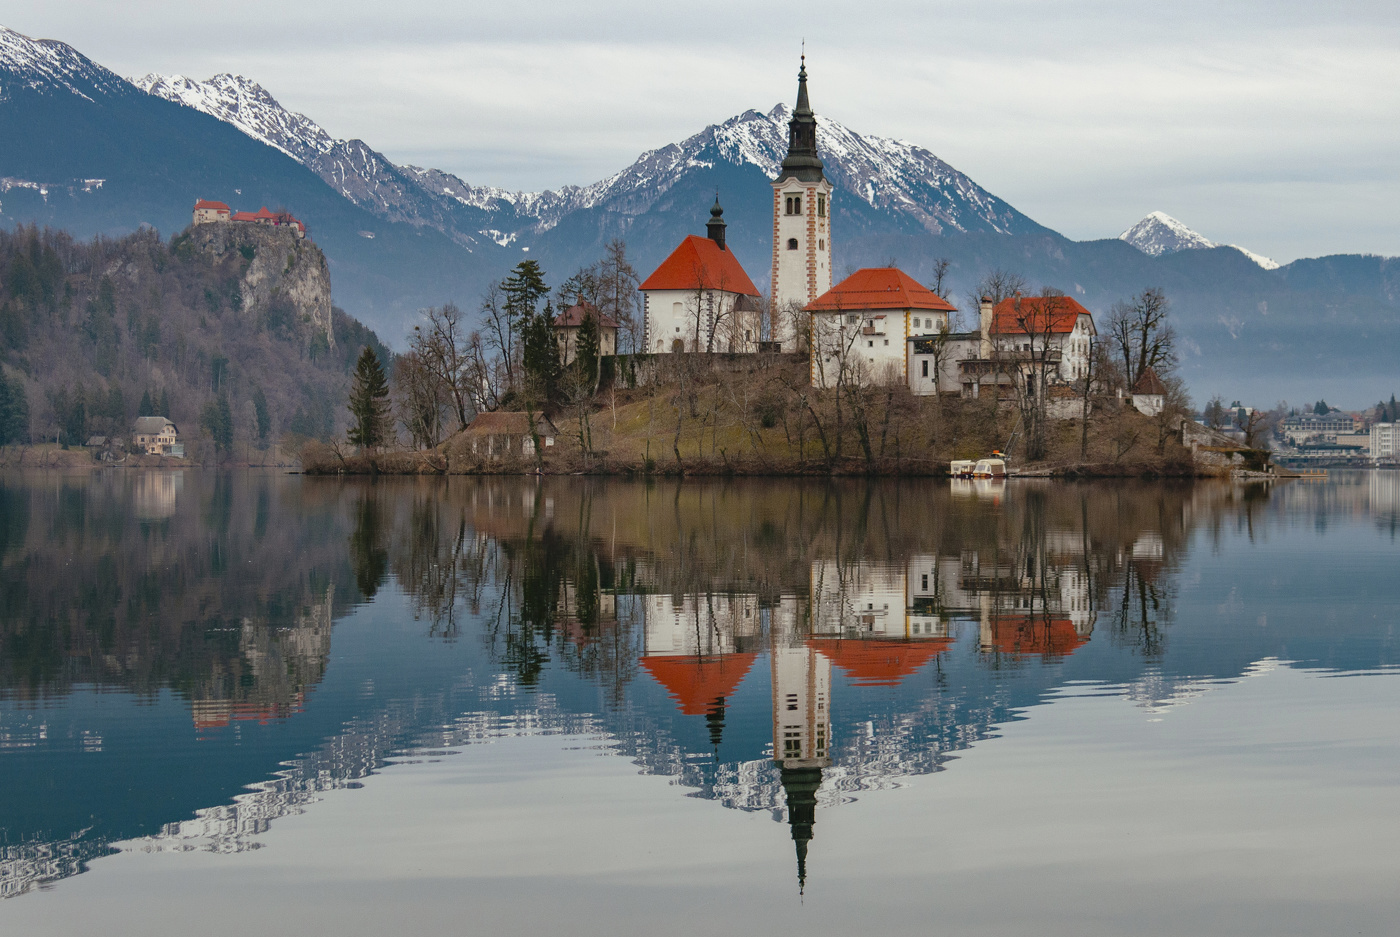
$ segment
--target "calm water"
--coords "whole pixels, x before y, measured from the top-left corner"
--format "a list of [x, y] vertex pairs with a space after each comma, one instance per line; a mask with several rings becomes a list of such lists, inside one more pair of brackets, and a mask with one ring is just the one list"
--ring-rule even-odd
[[0, 477], [0, 933], [380, 933], [433, 928], [455, 933], [652, 933], [1247, 934], [1394, 933], [1400, 868], [1400, 474], [1362, 473], [1275, 487], [1194, 484], [663, 482], [497, 479], [343, 481], [269, 475], [123, 473]]

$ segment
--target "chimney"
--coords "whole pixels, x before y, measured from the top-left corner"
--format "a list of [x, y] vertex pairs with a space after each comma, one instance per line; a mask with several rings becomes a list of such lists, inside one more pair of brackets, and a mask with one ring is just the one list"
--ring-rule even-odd
[[712, 240], [723, 250], [725, 249], [725, 229], [727, 225], [722, 216], [722, 209], [720, 205], [717, 191], [715, 202], [710, 211], [711, 217], [707, 225], [707, 236]]
[[992, 357], [991, 333], [993, 318], [993, 307], [991, 297], [983, 296], [980, 301], [979, 309], [980, 327], [980, 335], [979, 358], [986, 360]]

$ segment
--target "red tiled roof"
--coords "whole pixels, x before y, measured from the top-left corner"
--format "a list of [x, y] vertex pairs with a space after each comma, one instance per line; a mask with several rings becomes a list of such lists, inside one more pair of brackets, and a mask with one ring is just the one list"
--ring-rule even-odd
[[229, 206], [223, 202], [199, 199], [194, 206], [194, 210], [207, 210], [230, 211]]
[[809, 311], [856, 311], [876, 309], [911, 309], [955, 312], [955, 307], [920, 284], [907, 274], [897, 268], [885, 267], [881, 268], [864, 268], [851, 275], [812, 302], [805, 308]]
[[1047, 656], [1059, 656], [1068, 655], [1088, 641], [1088, 637], [1080, 636], [1069, 619], [1052, 619], [1023, 615], [995, 618], [991, 622], [992, 644], [997, 650], [1014, 654], [1037, 654]]
[[1142, 373], [1132, 387], [1131, 393], [1137, 395], [1166, 395], [1166, 387], [1149, 365]]
[[1003, 300], [995, 306], [992, 327], [992, 334], [1046, 334], [1048, 318], [1049, 333], [1072, 333], [1080, 315], [1091, 315], [1087, 309], [1069, 296], [1047, 297], [1029, 297], [1017, 296]]
[[231, 220], [242, 221], [253, 221], [256, 217], [255, 213], [243, 211], [232, 212]]
[[761, 295], [732, 252], [721, 248], [709, 238], [692, 235], [686, 237], [672, 253], [640, 286], [640, 290], [673, 290], [712, 289], [752, 296]]
[[569, 307], [555, 317], [552, 324], [556, 327], [580, 327], [586, 310], [591, 310], [595, 320], [600, 328], [619, 328], [618, 322], [600, 311], [590, 303], [584, 302]]
[[642, 657], [639, 662], [668, 692], [679, 705], [682, 713], [688, 715], [705, 714], [718, 698], [731, 696], [758, 656], [754, 653], [733, 653], [707, 656], [689, 655], [659, 655]]
[[261, 219], [275, 219], [276, 216], [268, 210], [266, 206], [262, 206], [258, 212], [253, 215], [254, 218]]
[[849, 676], [856, 685], [873, 686], [895, 686], [906, 677], [916, 672], [940, 653], [951, 646], [951, 639], [903, 640], [876, 639], [810, 638], [807, 643]]

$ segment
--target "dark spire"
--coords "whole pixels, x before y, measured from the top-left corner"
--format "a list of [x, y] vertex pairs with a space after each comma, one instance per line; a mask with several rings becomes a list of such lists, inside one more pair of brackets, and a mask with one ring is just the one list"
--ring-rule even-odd
[[707, 236], [717, 244], [721, 249], [725, 249], [725, 229], [727, 225], [722, 216], [723, 210], [719, 202], [718, 192], [717, 190], [715, 201], [710, 211], [711, 217], [707, 225]]
[[808, 94], [804, 52], [798, 76], [798, 93], [796, 106], [789, 124], [789, 149], [786, 157], [783, 161], [779, 179], [794, 178], [804, 182], [817, 182], [823, 178], [823, 164], [818, 154], [817, 148], [815, 116], [810, 106]]
[[726, 704], [725, 698], [721, 696], [715, 698], [706, 714], [706, 721], [712, 746], [717, 750], [721, 742], [725, 722]]
[[818, 767], [782, 767], [780, 771], [781, 782], [786, 793], [789, 825], [796, 850], [799, 893], [805, 892], [806, 862], [808, 844], [812, 838], [815, 819], [816, 793], [822, 784], [822, 769]]

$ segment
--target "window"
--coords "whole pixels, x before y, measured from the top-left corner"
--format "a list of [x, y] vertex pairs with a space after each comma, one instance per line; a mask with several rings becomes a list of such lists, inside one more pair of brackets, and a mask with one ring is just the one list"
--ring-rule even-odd
[[822, 195], [817, 195], [817, 213], [818, 217], [826, 217], [826, 198]]
[[787, 244], [787, 250], [798, 250], [798, 240], [795, 238], [789, 238]]
[[885, 345], [884, 346], [888, 347], [889, 345], [889, 339], [885, 339], [883, 343]]
[[928, 574], [921, 575], [921, 591], [927, 592], [928, 588]]
[[785, 213], [788, 215], [801, 215], [801, 195], [786, 196], [785, 205]]
[[819, 239], [819, 249], [820, 249], [824, 250], [825, 246], [824, 241], [824, 239]]
[[874, 346], [873, 340], [869, 340], [871, 341], [868, 341], [868, 347], [869, 347], [873, 348]]
[[[922, 364], [922, 376], [926, 378], [928, 377], [928, 361], [923, 359]], [[925, 578], [925, 584], [926, 582], [926, 576]]]
[[846, 320], [848, 324], [852, 325], [856, 324], [858, 320], [858, 316], [854, 315], [848, 315]]

